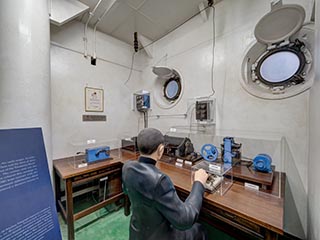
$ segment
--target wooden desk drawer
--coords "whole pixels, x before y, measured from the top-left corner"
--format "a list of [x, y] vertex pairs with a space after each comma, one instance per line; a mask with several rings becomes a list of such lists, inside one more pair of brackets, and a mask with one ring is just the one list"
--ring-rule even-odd
[[239, 217], [231, 213], [225, 211], [221, 209], [216, 208], [216, 209], [212, 210], [221, 216], [234, 222], [236, 222], [254, 231], [255, 232], [260, 233], [261, 231], [261, 230], [260, 226], [256, 225], [256, 224], [245, 219]]
[[[256, 224], [255, 223], [242, 218], [234, 214], [214, 206], [209, 203], [203, 202], [200, 215], [200, 219], [206, 222], [231, 235], [237, 239], [246, 239], [244, 240], [253, 239], [264, 239], [265, 229]], [[186, 199], [188, 195], [185, 192], [177, 191], [178, 194], [181, 199], [184, 200]], [[240, 232], [232, 234], [230, 231], [234, 231], [236, 228]]]
[[[203, 203], [203, 205], [201, 211], [202, 217], [205, 221], [209, 219], [205, 219], [210, 217], [210, 216], [239, 230], [243, 233], [247, 234], [247, 235], [252, 237], [255, 239], [264, 239], [264, 235], [265, 229], [256, 224], [255, 223], [242, 218], [234, 214], [206, 203]], [[224, 230], [225, 227], [222, 227], [222, 230]], [[226, 232], [228, 232], [228, 229], [226, 229], [225, 228]]]
[[107, 168], [97, 170], [88, 172], [74, 177], [72, 178], [72, 182], [77, 184], [80, 183], [86, 182], [92, 180], [103, 177], [109, 175], [113, 173], [121, 173], [122, 166], [120, 165], [116, 165], [118, 166], [111, 166]]

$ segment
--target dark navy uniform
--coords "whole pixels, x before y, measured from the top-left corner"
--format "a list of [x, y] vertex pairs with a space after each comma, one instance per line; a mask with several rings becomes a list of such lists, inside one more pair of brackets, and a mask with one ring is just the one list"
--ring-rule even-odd
[[128, 195], [131, 202], [132, 214], [130, 225], [130, 240], [199, 240], [206, 239], [206, 235], [201, 225], [197, 223], [195, 223], [198, 217], [202, 203], [203, 195], [205, 190], [202, 184], [198, 181], [194, 182], [190, 195], [184, 202], [180, 200], [172, 183], [169, 177], [161, 172], [155, 165], [156, 161], [150, 158], [140, 157], [138, 161], [132, 161], [128, 162], [123, 166], [122, 175], [124, 192]]

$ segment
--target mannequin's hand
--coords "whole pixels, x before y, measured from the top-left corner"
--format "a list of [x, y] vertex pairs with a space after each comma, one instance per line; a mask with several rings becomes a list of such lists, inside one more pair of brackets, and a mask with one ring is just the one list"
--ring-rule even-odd
[[206, 182], [206, 181], [209, 175], [208, 175], [204, 169], [200, 169], [196, 171], [194, 177], [194, 181], [198, 181], [202, 183], [204, 187]]

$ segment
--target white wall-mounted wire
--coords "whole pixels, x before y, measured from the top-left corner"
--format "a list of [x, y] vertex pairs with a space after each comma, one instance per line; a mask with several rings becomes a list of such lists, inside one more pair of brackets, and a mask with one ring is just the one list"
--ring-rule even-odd
[[114, 4], [117, 0], [113, 0], [106, 8], [102, 15], [99, 17], [94, 26], [93, 32], [94, 36], [93, 51], [93, 58], [95, 59], [97, 58], [96, 53], [96, 30], [98, 26], [101, 21], [110, 10]]
[[94, 15], [95, 12], [103, 0], [99, 0], [92, 11], [89, 12], [89, 15], [85, 25], [84, 32], [84, 38], [83, 36], [84, 44], [84, 57], [87, 57], [88, 56], [87, 45], [88, 41], [87, 37], [87, 33], [88, 25], [90, 21]]
[[51, 17], [52, 7], [52, 0], [48, 0], [48, 9], [49, 17]]
[[[128, 69], [132, 71], [140, 72], [141, 73], [142, 71], [138, 69], [133, 68], [130, 66], [125, 65], [115, 61], [111, 59], [108, 59], [101, 57], [96, 58], [101, 61], [103, 61], [107, 63], [115, 65], [123, 68]], [[56, 42], [51, 41], [50, 44], [53, 46], [75, 53], [83, 55], [83, 52], [77, 50], [61, 44]], [[89, 57], [91, 56], [89, 55], [88, 55]]]
[[187, 114], [186, 113], [182, 113], [180, 114], [160, 114], [150, 115], [149, 118], [153, 118], [160, 119], [161, 117], [165, 117], [169, 118], [173, 117], [171, 118], [180, 117], [187, 118]]
[[210, 7], [212, 8], [212, 60], [210, 72], [211, 85], [211, 89], [212, 93], [207, 97], [211, 97], [215, 94], [214, 83], [214, 66], [215, 60], [214, 62], [215, 52], [215, 39], [216, 35], [215, 30], [215, 8], [214, 6]]

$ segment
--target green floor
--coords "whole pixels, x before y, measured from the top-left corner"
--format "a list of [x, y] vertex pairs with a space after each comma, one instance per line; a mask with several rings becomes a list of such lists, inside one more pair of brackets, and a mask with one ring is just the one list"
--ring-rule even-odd
[[[112, 205], [105, 208], [107, 209], [103, 208], [87, 216], [80, 219], [75, 222], [75, 239], [78, 240], [128, 240], [129, 236], [129, 227], [130, 217], [127, 217], [124, 215], [123, 208], [116, 210], [116, 206]], [[212, 227], [208, 225], [204, 224], [208, 232], [209, 240], [213, 239], [216, 240], [233, 240], [233, 238]], [[80, 201], [75, 204], [75, 210], [76, 212], [90, 205], [90, 200], [86, 199]], [[59, 214], [59, 221], [61, 229], [63, 240], [67, 240], [67, 226]]]
[[[75, 222], [75, 239], [78, 240], [128, 240], [129, 236], [129, 231], [128, 233], [130, 217], [125, 216], [122, 208], [116, 211], [116, 206], [112, 205], [105, 208], [103, 208], [95, 212], [80, 219]], [[63, 240], [67, 240], [67, 225], [59, 214], [59, 221]], [[81, 200], [81, 202], [75, 203], [75, 212], [90, 206], [90, 201]]]

